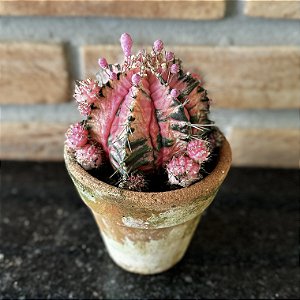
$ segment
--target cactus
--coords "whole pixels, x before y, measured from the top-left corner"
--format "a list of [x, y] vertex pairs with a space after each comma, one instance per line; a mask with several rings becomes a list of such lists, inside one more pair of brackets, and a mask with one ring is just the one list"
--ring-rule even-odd
[[72, 125], [71, 125], [67, 131], [66, 134], [66, 140], [67, 144], [70, 148], [75, 149], [82, 147], [88, 142], [88, 132], [81, 123], [76, 123]]
[[189, 157], [185, 155], [182, 155], [178, 156], [174, 156], [171, 160], [167, 165], [166, 167], [170, 184], [178, 185], [184, 187], [188, 186], [194, 182], [200, 179], [200, 175], [199, 173], [200, 169], [200, 165], [192, 159]]
[[75, 91], [74, 97], [78, 104], [78, 108], [81, 114], [85, 116], [88, 116], [91, 112], [91, 106], [98, 98], [99, 100], [99, 93], [101, 89], [98, 84], [98, 82], [93, 80], [89, 78], [89, 79], [82, 81], [78, 81], [76, 82]]
[[[106, 158], [121, 177], [122, 187], [131, 189], [128, 184], [136, 172], [145, 174], [155, 172], [164, 167], [168, 174], [170, 183], [185, 186], [201, 178], [200, 171], [200, 166], [202, 162], [206, 161], [215, 146], [216, 138], [214, 123], [208, 118], [210, 103], [207, 93], [199, 76], [193, 75], [183, 70], [181, 61], [175, 57], [174, 53], [165, 51], [163, 42], [159, 40], [155, 41], [150, 53], [140, 50], [136, 55], [132, 55], [132, 38], [126, 33], [121, 36], [120, 42], [124, 53], [124, 61], [122, 65], [116, 64], [109, 64], [105, 58], [100, 58], [98, 62], [100, 69], [97, 75], [98, 81], [90, 79], [77, 82], [74, 96], [78, 104], [79, 111], [86, 117], [85, 126], [89, 133], [89, 140], [93, 143], [100, 145]], [[184, 161], [188, 169], [180, 175], [176, 175], [171, 169], [177, 165], [177, 160]], [[67, 145], [70, 145], [71, 134], [67, 134]], [[82, 161], [82, 154], [76, 158], [78, 162]], [[136, 190], [141, 190], [140, 184]]]
[[210, 152], [209, 148], [209, 144], [207, 141], [199, 139], [195, 139], [191, 141], [190, 141], [187, 146], [187, 153], [189, 157], [200, 164], [204, 162], [209, 158]]
[[85, 170], [90, 170], [94, 168], [98, 168], [101, 165], [102, 161], [102, 151], [100, 147], [95, 144], [87, 144], [81, 148], [76, 149], [75, 156], [77, 160], [82, 166]]
[[123, 188], [136, 191], [143, 191], [147, 186], [146, 180], [145, 179], [143, 175], [139, 173], [135, 173], [137, 174], [131, 174], [128, 176], [122, 179], [119, 185], [120, 188]]

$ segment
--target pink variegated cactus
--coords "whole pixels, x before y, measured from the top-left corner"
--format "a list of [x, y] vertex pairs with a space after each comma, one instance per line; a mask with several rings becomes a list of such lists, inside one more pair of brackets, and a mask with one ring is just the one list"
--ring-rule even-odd
[[[144, 175], [157, 172], [164, 169], [168, 176], [170, 185], [187, 186], [202, 178], [201, 171], [203, 165], [209, 158], [219, 140], [218, 130], [208, 118], [209, 113], [210, 101], [199, 77], [183, 70], [181, 62], [172, 52], [164, 50], [164, 43], [160, 40], [155, 41], [151, 51], [140, 50], [136, 55], [132, 55], [132, 38], [126, 33], [121, 36], [120, 40], [124, 55], [124, 64], [109, 64], [105, 58], [100, 58], [98, 62], [100, 69], [97, 75], [97, 81], [89, 79], [77, 82], [74, 96], [78, 104], [79, 111], [87, 118], [79, 125], [72, 125], [66, 135], [66, 143], [74, 152], [75, 157], [80, 164], [87, 169], [99, 167], [103, 159], [108, 161], [120, 176], [120, 187], [141, 191], [145, 183]], [[91, 160], [86, 159], [88, 154], [92, 156]], [[99, 160], [95, 159], [98, 154]], [[89, 147], [94, 147], [92, 151]]]
[[75, 153], [78, 163], [86, 170], [90, 170], [94, 168], [98, 168], [102, 163], [102, 152], [100, 147], [95, 144], [89, 144], [89, 143], [78, 149], [77, 148]]
[[120, 182], [119, 187], [124, 188], [131, 190], [138, 191], [143, 191], [147, 185], [146, 181], [143, 175], [139, 173], [134, 173], [136, 174], [130, 174]]
[[169, 181], [170, 184], [181, 185], [179, 186], [185, 187], [200, 179], [200, 173], [199, 175], [200, 168], [200, 164], [199, 164], [189, 157], [185, 155], [181, 155], [179, 156], [173, 156], [169, 163], [168, 161], [166, 168], [168, 168], [167, 169]]
[[210, 143], [204, 140], [198, 139], [193, 139], [195, 140], [191, 140], [187, 145], [187, 153], [189, 157], [200, 164], [204, 162], [209, 159], [210, 154], [209, 145]]
[[66, 134], [66, 142], [69, 147], [73, 149], [76, 149], [84, 146], [88, 141], [88, 130], [86, 129], [85, 128], [83, 124], [79, 123], [74, 123], [76, 124], [71, 125], [67, 131]]

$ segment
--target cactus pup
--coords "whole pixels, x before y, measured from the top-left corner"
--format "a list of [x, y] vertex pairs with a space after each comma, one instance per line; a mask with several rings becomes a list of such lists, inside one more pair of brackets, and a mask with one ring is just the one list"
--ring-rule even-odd
[[122, 188], [139, 191], [145, 190], [147, 186], [147, 175], [154, 179], [156, 174], [165, 174], [167, 179], [167, 187], [185, 187], [203, 178], [205, 171], [205, 163], [210, 160], [211, 155], [220, 144], [218, 130], [209, 118], [210, 100], [200, 77], [184, 71], [181, 60], [172, 52], [165, 50], [164, 43], [160, 40], [155, 41], [150, 51], [142, 50], [133, 55], [132, 51], [133, 41], [129, 34], [123, 33], [120, 40], [124, 56], [123, 64], [109, 64], [105, 58], [98, 58], [99, 69], [97, 80], [89, 79], [76, 82], [74, 98], [78, 104], [79, 111], [86, 118], [80, 123], [76, 123], [69, 128], [66, 134], [66, 144], [74, 154], [74, 158], [87, 170], [94, 168], [101, 170], [103, 163], [109, 163], [114, 170], [114, 175], [118, 177], [117, 184]]

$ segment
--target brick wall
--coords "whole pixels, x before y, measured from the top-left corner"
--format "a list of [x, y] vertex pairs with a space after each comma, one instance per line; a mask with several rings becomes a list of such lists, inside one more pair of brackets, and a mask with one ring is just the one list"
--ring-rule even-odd
[[224, 1], [220, 0], [212, 1], [137, 1], [120, 0], [102, 1], [47, 1], [18, 1], [0, 1], [0, 67], [1, 141], [0, 158], [24, 160], [62, 160], [64, 133], [69, 124], [81, 119], [72, 100], [73, 80], [92, 76], [97, 70], [97, 57], [104, 56], [111, 62], [119, 61], [121, 52], [118, 43], [119, 35], [125, 31], [131, 33], [137, 45], [150, 45], [158, 38], [163, 39], [167, 48], [173, 51], [183, 59], [185, 67], [205, 74], [206, 86], [213, 101], [212, 117], [225, 133], [233, 148], [233, 163], [238, 166], [299, 167], [299, 157], [300, 56], [300, 1]]

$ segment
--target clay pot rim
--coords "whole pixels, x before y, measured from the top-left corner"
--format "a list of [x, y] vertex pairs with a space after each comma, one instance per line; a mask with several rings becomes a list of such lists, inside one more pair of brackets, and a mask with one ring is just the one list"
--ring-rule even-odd
[[86, 186], [91, 188], [94, 190], [105, 191], [105, 194], [115, 195], [119, 195], [123, 198], [129, 199], [136, 204], [144, 207], [153, 205], [153, 201], [168, 204], [176, 203], [179, 199], [184, 202], [190, 202], [192, 199], [205, 197], [211, 195], [212, 191], [217, 191], [220, 185], [225, 178], [229, 170], [231, 163], [231, 148], [225, 137], [219, 154], [219, 160], [213, 171], [202, 180], [191, 185], [191, 186], [170, 191], [158, 192], [140, 192], [123, 189], [108, 184], [94, 177], [81, 167], [71, 155], [66, 145], [64, 149], [64, 156], [66, 165], [69, 172], [79, 180]]

